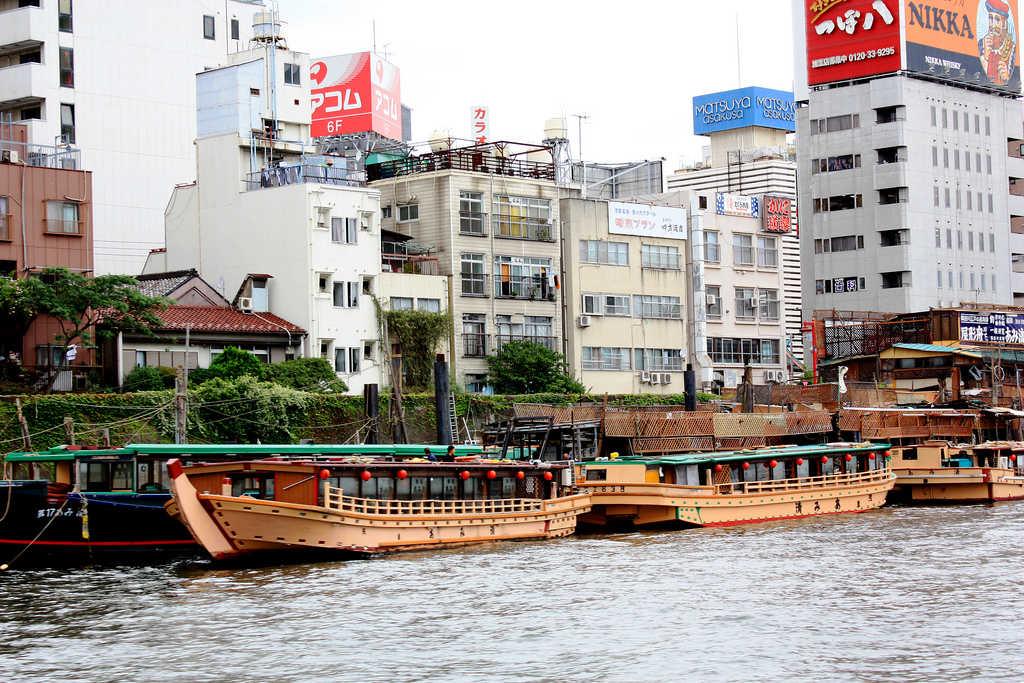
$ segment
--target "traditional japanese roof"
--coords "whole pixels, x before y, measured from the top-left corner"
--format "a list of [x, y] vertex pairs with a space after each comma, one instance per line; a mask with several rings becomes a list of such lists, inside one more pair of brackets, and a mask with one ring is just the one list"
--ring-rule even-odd
[[278, 316], [268, 312], [254, 313], [243, 313], [231, 306], [189, 306], [175, 305], [157, 313], [164, 324], [156, 330], [174, 330], [183, 331], [189, 326], [194, 332], [213, 332], [265, 334], [269, 333], [306, 335], [306, 330]]
[[199, 277], [195, 269], [138, 275], [134, 278], [139, 282], [139, 290], [147, 296], [160, 297], [166, 297], [194, 277]]

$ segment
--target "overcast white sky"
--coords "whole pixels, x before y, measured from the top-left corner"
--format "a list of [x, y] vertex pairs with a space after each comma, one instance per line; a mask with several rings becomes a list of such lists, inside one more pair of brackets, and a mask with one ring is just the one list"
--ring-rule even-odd
[[[692, 134], [692, 97], [748, 85], [791, 91], [793, 84], [791, 6], [787, 0], [735, 0], [731, 3], [697, 0], [637, 0], [607, 4], [532, 0], [501, 2], [389, 0], [382, 2], [339, 2], [335, 0], [279, 0], [279, 8], [289, 48], [317, 58], [373, 49], [375, 24], [377, 51], [401, 70], [401, 101], [413, 109], [413, 141], [425, 141], [434, 130], [448, 128], [456, 138], [469, 138], [471, 106], [489, 105], [493, 139], [533, 143], [541, 141], [546, 118], [566, 117], [574, 159], [580, 146], [577, 114], [589, 116], [582, 124], [582, 153], [585, 161], [615, 163], [665, 157], [668, 170], [696, 160], [706, 139]], [[737, 17], [740, 61], [737, 69]]]

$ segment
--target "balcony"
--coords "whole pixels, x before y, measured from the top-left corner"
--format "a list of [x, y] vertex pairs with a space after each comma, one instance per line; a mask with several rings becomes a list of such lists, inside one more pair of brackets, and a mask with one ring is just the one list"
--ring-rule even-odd
[[382, 263], [382, 272], [414, 274], [429, 275], [439, 275], [438, 259], [434, 257], [416, 255], [394, 254], [382, 253], [381, 257]]
[[881, 162], [875, 166], [873, 181], [873, 189], [878, 190], [895, 187], [905, 187], [909, 185], [907, 181], [907, 164], [905, 160], [885, 163]]
[[20, 160], [28, 166], [72, 170], [80, 170], [82, 166], [80, 149], [68, 146], [55, 146], [34, 144], [3, 140], [0, 144], [0, 150], [9, 150], [17, 153]]
[[36, 63], [28, 63], [6, 67], [0, 70], [0, 103], [6, 108], [45, 100], [47, 93], [47, 70], [44, 65]]
[[891, 204], [880, 205], [875, 208], [875, 228], [878, 230], [885, 230], [900, 229], [906, 227], [908, 221], [907, 214], [909, 204], [904, 202], [899, 202]]
[[515, 276], [503, 275], [499, 278], [495, 278], [495, 298], [520, 299], [547, 301], [554, 301], [555, 297], [553, 292], [550, 292], [542, 278], [534, 276]]
[[495, 237], [500, 238], [554, 242], [550, 223], [548, 219], [522, 217], [513, 217], [496, 214], [493, 218], [493, 233]]
[[1008, 213], [1012, 216], [1024, 216], [1024, 196], [1009, 195], [1007, 196], [1008, 208]]
[[309, 183], [340, 186], [366, 187], [366, 172], [332, 165], [324, 158], [305, 157], [297, 164], [266, 169], [245, 175], [246, 191], [252, 191], [297, 184]]
[[1007, 157], [1007, 175], [1012, 178], [1024, 178], [1024, 158], [1012, 157]]
[[553, 351], [559, 350], [557, 347], [558, 338], [553, 336], [517, 335], [499, 335], [496, 336], [496, 346], [495, 351], [500, 352], [504, 344], [509, 342], [522, 341], [532, 342]]
[[486, 357], [488, 354], [489, 340], [489, 335], [481, 333], [463, 333], [463, 357]]
[[902, 120], [897, 120], [887, 123], [876, 124], [872, 133], [872, 145], [874, 149], [883, 149], [895, 147], [906, 147], [906, 136]]
[[44, 10], [38, 7], [23, 7], [0, 12], [0, 53], [17, 52], [34, 46], [43, 44], [46, 33], [47, 16]]
[[[368, 165], [366, 170], [368, 182], [407, 175], [440, 171], [465, 171], [551, 181], [555, 181], [555, 169], [553, 163], [534, 162], [513, 155], [503, 156], [494, 155], [490, 145], [438, 151], [376, 164]], [[492, 147], [508, 150], [512, 144], [497, 142]], [[535, 151], [547, 148], [531, 146], [528, 151]]]

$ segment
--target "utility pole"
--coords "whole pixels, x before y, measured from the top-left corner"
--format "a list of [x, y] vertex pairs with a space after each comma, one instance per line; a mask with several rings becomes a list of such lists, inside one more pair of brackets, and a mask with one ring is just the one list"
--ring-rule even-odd
[[187, 385], [183, 368], [179, 366], [175, 384], [175, 444], [187, 444], [187, 424], [186, 420], [187, 412]]

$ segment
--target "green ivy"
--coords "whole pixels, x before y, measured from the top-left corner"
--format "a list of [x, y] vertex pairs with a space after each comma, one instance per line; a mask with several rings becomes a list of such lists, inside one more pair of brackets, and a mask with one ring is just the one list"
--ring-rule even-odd
[[425, 389], [430, 386], [433, 365], [438, 347], [453, 334], [452, 317], [447, 313], [439, 313], [417, 310], [380, 311], [386, 322], [391, 344], [400, 344], [408, 378], [406, 388], [410, 390]]

